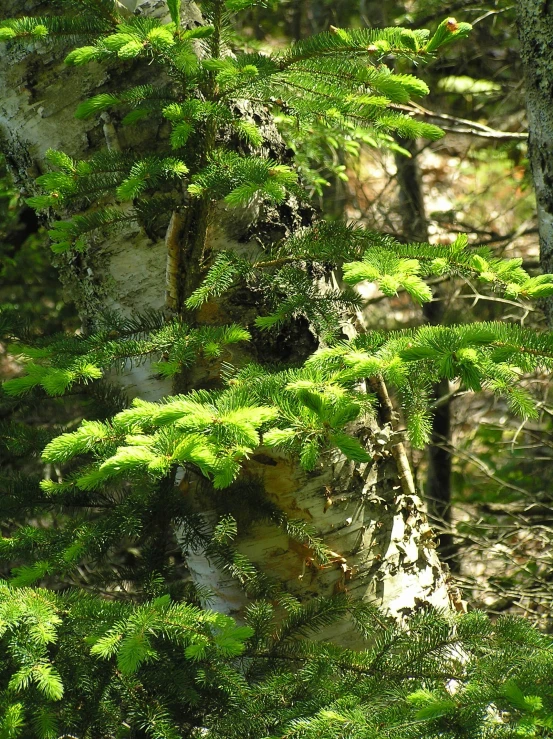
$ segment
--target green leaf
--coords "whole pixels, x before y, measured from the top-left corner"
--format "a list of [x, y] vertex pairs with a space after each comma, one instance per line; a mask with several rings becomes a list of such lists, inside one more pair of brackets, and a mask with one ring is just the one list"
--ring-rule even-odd
[[207, 656], [209, 644], [208, 645], [207, 640], [205, 643], [199, 642], [189, 645], [185, 650], [185, 654], [186, 658], [195, 661], [199, 661], [203, 659]]
[[283, 315], [279, 312], [266, 316], [257, 316], [254, 322], [257, 327], [263, 330], [268, 330], [274, 327], [279, 325], [284, 320]]
[[553, 284], [542, 284], [527, 288], [523, 287], [523, 289], [530, 297], [535, 298], [542, 298], [547, 297], [553, 295]]
[[13, 569], [13, 577], [10, 583], [14, 586], [23, 587], [35, 584], [39, 580], [46, 576], [50, 568], [50, 563], [47, 561], [39, 561], [30, 566], [21, 566]]
[[343, 271], [344, 281], [349, 284], [355, 285], [364, 281], [374, 281], [378, 279], [380, 275], [379, 270], [374, 266], [366, 262], [351, 262], [343, 265]]
[[5, 42], [10, 40], [16, 37], [16, 32], [14, 29], [7, 27], [2, 27], [0, 30], [0, 42]]
[[119, 58], [124, 59], [131, 59], [135, 58], [143, 51], [144, 47], [143, 43], [139, 39], [134, 39], [125, 44], [118, 50], [118, 54]]
[[302, 446], [300, 454], [300, 460], [302, 467], [308, 471], [314, 470], [320, 453], [320, 446], [314, 441], [307, 441]]
[[78, 66], [87, 63], [96, 59], [99, 53], [97, 48], [92, 46], [87, 46], [76, 49], [69, 53], [65, 59], [65, 63], [69, 66]]
[[55, 739], [61, 734], [58, 724], [55, 711], [45, 706], [38, 709], [33, 722], [34, 728], [39, 739]]
[[430, 690], [421, 688], [411, 693], [406, 696], [406, 701], [410, 704], [416, 707], [422, 707], [431, 703], [435, 702], [435, 696]]
[[167, 0], [167, 3], [172, 21], [176, 25], [177, 29], [180, 25], [181, 0]]
[[329, 420], [329, 422], [332, 427], [342, 427], [346, 424], [355, 420], [359, 415], [361, 408], [357, 403], [351, 403], [339, 409], [333, 414]]
[[114, 95], [105, 93], [93, 97], [82, 103], [78, 106], [75, 115], [76, 118], [81, 120], [86, 119], [97, 113], [101, 112], [119, 103], [120, 99]]
[[275, 428], [268, 431], [263, 434], [263, 443], [270, 447], [284, 445], [292, 441], [296, 438], [296, 430], [292, 428], [280, 429]]
[[427, 359], [436, 359], [442, 355], [438, 348], [422, 345], [418, 346], [412, 346], [400, 351], [399, 356], [406, 361], [415, 361]]
[[458, 23], [455, 18], [451, 17], [441, 22], [436, 31], [430, 40], [426, 45], [425, 50], [428, 53], [437, 51], [441, 47], [452, 42], [457, 39], [466, 37], [472, 29], [471, 25], [467, 23]]
[[104, 659], [109, 659], [117, 653], [122, 638], [122, 634], [117, 631], [110, 631], [108, 634], [97, 640], [95, 644], [92, 646], [90, 651], [92, 655], [100, 657]]
[[218, 460], [214, 466], [213, 484], [216, 489], [222, 489], [228, 487], [237, 477], [240, 471], [240, 464], [238, 460], [232, 457], [227, 457]]
[[325, 406], [324, 401], [321, 395], [313, 392], [304, 388], [296, 390], [297, 396], [301, 403], [317, 415], [322, 418], [324, 414]]
[[25, 203], [30, 207], [35, 210], [45, 210], [50, 207], [54, 207], [59, 205], [59, 195], [55, 195], [41, 196], [30, 197], [25, 199]]
[[187, 121], [182, 121], [173, 126], [170, 136], [171, 145], [173, 149], [181, 148], [185, 145], [194, 129], [193, 125]]
[[3, 714], [0, 718], [0, 735], [1, 739], [13, 739], [20, 735], [20, 730], [25, 726], [25, 711], [22, 703], [9, 703], [4, 710]]
[[536, 696], [526, 696], [519, 687], [512, 679], [503, 685], [502, 692], [503, 696], [518, 710], [522, 712], [532, 712], [539, 710], [543, 707], [543, 703], [540, 697]]
[[235, 188], [228, 193], [224, 199], [227, 204], [234, 207], [247, 204], [261, 189], [261, 186], [257, 183], [243, 183], [243, 184]]
[[192, 39], [196, 38], [200, 39], [207, 38], [213, 35], [214, 31], [214, 26], [207, 24], [190, 29], [184, 32], [184, 37], [188, 39]]
[[233, 12], [238, 12], [255, 6], [262, 7], [267, 7], [268, 3], [267, 0], [224, 0], [224, 4], [228, 11]]
[[147, 38], [153, 48], [159, 51], [166, 52], [176, 43], [174, 35], [170, 29], [166, 26], [159, 27], [155, 27], [147, 33]]
[[432, 427], [432, 420], [427, 408], [412, 410], [407, 416], [407, 429], [410, 442], [416, 448], [423, 448], [430, 438]]
[[63, 697], [64, 689], [60, 676], [56, 669], [50, 664], [43, 663], [35, 666], [33, 669], [33, 679], [39, 689], [49, 700], [58, 701]]
[[147, 636], [142, 632], [137, 632], [124, 637], [120, 644], [117, 654], [117, 663], [118, 667], [124, 675], [129, 675], [135, 673], [143, 662], [152, 660], [156, 656], [154, 651], [151, 647]]
[[339, 449], [347, 457], [357, 462], [367, 462], [372, 459], [371, 455], [365, 450], [359, 441], [355, 438], [343, 433], [334, 433], [329, 438], [330, 443]]
[[134, 34], [128, 33], [116, 33], [108, 36], [103, 40], [104, 47], [110, 51], [115, 52], [119, 51], [125, 45], [134, 41], [140, 41]]
[[263, 142], [263, 136], [259, 128], [252, 122], [240, 120], [235, 122], [234, 124], [239, 136], [253, 147], [259, 147]]
[[416, 275], [407, 275], [401, 278], [401, 284], [406, 291], [417, 303], [421, 304], [432, 300], [432, 292], [428, 285], [419, 277]]
[[419, 50], [418, 39], [415, 33], [409, 29], [402, 29], [400, 38], [402, 43], [414, 52], [417, 53]]
[[451, 700], [436, 700], [433, 702], [428, 704], [423, 708], [418, 711], [415, 715], [415, 718], [420, 721], [425, 720], [433, 720], [452, 713], [456, 707], [455, 703]]

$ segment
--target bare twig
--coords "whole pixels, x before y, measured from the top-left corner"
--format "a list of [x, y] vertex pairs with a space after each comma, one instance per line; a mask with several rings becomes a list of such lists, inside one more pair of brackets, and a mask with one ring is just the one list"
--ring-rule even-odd
[[443, 113], [438, 113], [431, 111], [416, 103], [412, 103], [409, 105], [392, 105], [393, 109], [397, 109], [415, 116], [420, 116], [439, 121], [445, 121], [451, 123], [451, 126], [441, 124], [442, 129], [449, 132], [499, 140], [527, 140], [528, 134], [524, 132], [517, 132], [501, 131], [490, 127], [484, 124]]

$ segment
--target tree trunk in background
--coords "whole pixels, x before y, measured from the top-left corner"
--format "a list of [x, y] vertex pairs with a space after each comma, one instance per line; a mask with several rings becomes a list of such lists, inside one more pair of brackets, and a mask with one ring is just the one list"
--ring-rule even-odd
[[[547, 0], [519, 0], [517, 7], [517, 21], [524, 75], [529, 133], [528, 148], [536, 197], [540, 243], [540, 260], [544, 273], [553, 273], [553, 42], [553, 4]], [[543, 302], [549, 326], [553, 328], [553, 300], [549, 298]]]
[[[428, 466], [426, 484], [424, 488], [431, 523], [439, 530], [439, 551], [441, 556], [453, 570], [458, 570], [458, 565], [451, 527], [451, 483], [452, 457], [449, 448], [451, 441], [451, 403], [446, 400], [440, 402], [435, 411], [432, 424], [432, 433], [427, 452]], [[405, 241], [428, 242], [428, 232], [423, 189], [418, 162], [416, 142], [401, 140], [401, 146], [409, 150], [412, 155], [411, 159], [396, 153], [396, 163], [399, 188], [399, 203], [402, 220], [402, 230]], [[440, 301], [423, 304], [423, 315], [430, 325], [438, 325], [442, 322], [444, 314], [444, 303]], [[449, 394], [449, 384], [447, 380], [441, 380], [434, 388], [435, 402]], [[440, 291], [434, 290], [434, 298], [441, 298]]]
[[304, 11], [304, 3], [295, 3], [291, 8], [290, 27], [289, 36], [298, 42], [302, 37], [302, 26]]
[[[379, 604], [400, 616], [427, 603], [447, 608], [449, 596], [438, 557], [432, 546], [423, 507], [398, 455], [398, 446], [367, 465], [356, 465], [336, 455], [327, 457], [314, 472], [306, 473], [294, 462], [263, 449], [250, 460], [234, 495], [231, 489], [219, 493], [190, 481], [189, 493], [209, 522], [226, 509], [236, 515], [241, 533], [235, 543], [265, 573], [279, 580], [286, 590], [303, 599], [345, 591]], [[8, 159], [20, 184], [31, 192], [33, 179], [44, 169], [44, 155], [48, 148], [60, 149], [77, 158], [86, 158], [117, 136], [121, 147], [144, 151], [148, 142], [164, 140], [164, 128], [119, 127], [119, 119], [79, 121], [72, 116], [79, 102], [96, 93], [117, 91], [134, 84], [160, 80], [154, 65], [119, 69], [96, 65], [77, 70], [63, 67], [64, 49], [47, 47], [8, 50], [0, 59], [0, 131]], [[81, 313], [85, 326], [93, 326], [96, 313], [114, 308], [128, 315], [148, 309], [162, 309], [165, 302], [166, 247], [163, 235], [146, 235], [137, 225], [120, 234], [96, 241], [88, 253], [59, 258], [61, 275]], [[243, 234], [266, 234], [269, 228], [277, 239], [302, 225], [302, 214], [288, 202], [285, 217], [273, 210], [248, 218], [219, 210], [206, 235], [212, 253], [240, 241], [241, 253], [260, 251], [254, 236], [246, 245]], [[258, 506], [261, 485], [267, 497], [291, 518], [307, 520], [321, 532], [327, 544], [337, 555], [324, 569], [316, 566], [308, 549], [291, 541], [276, 525], [251, 522]], [[293, 361], [300, 361], [314, 349], [313, 339], [304, 327], [293, 326], [278, 340], [255, 341], [224, 359], [236, 362], [285, 360], [287, 351]], [[189, 552], [187, 561], [195, 580], [215, 592], [214, 607], [238, 615], [248, 601], [238, 586], [200, 553]], [[251, 324], [258, 310], [225, 298], [200, 310], [197, 322]], [[128, 371], [124, 380], [130, 395], [154, 400], [171, 393], [166, 383], [149, 375], [147, 365]], [[48, 13], [48, 3], [28, 2], [22, 10], [20, 0], [4, 0], [2, 16]], [[143, 13], [160, 12], [158, 3], [126, 0], [125, 5]], [[184, 11], [193, 22], [200, 18], [197, 8], [187, 3]], [[370, 449], [370, 433], [378, 430], [376, 423], [372, 429], [361, 430]], [[269, 141], [273, 153], [284, 149], [280, 140]], [[190, 387], [199, 379], [196, 373], [185, 380]], [[192, 271], [197, 265], [184, 265], [184, 272]], [[384, 405], [382, 423], [387, 421]], [[348, 643], [348, 632], [341, 639]]]

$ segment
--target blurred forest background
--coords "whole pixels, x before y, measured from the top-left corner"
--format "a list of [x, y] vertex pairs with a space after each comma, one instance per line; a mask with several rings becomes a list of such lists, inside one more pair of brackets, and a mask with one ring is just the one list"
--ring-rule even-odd
[[[234, 33], [253, 50], [262, 50], [337, 26], [434, 28], [448, 14], [474, 25], [469, 41], [452, 46], [418, 73], [432, 90], [425, 102], [425, 118], [447, 130], [440, 142], [411, 144], [353, 126], [339, 139], [321, 123], [299, 131], [283, 105], [278, 121], [312, 195], [313, 203], [328, 219], [343, 217], [406, 241], [419, 240], [448, 244], [460, 233], [467, 233], [470, 244], [487, 244], [500, 256], [523, 258], [523, 267], [532, 273], [539, 268], [539, 249], [534, 198], [527, 156], [524, 93], [516, 30], [516, 6], [508, 0], [470, 2], [342, 0], [286, 0], [243, 16]], [[508, 611], [526, 616], [547, 630], [552, 629], [553, 571], [553, 454], [551, 380], [536, 374], [523, 380], [539, 402], [539, 418], [521, 423], [500, 400], [484, 393], [475, 395], [444, 384], [435, 389], [437, 413], [431, 449], [413, 453], [418, 486], [424, 491], [443, 555], [468, 604], [496, 615]], [[71, 299], [71, 285], [59, 284], [44, 228], [10, 180], [8, 162], [0, 158], [0, 305], [32, 334], [79, 331], [79, 320]], [[82, 419], [102, 416], [102, 396], [97, 394], [44, 399], [39, 403], [0, 395], [0, 485], [8, 501], [15, 470], [25, 481], [50, 476], [37, 456], [28, 456], [62, 431], [74, 429]], [[494, 296], [483, 296], [467, 280], [440, 279], [436, 299], [423, 311], [401, 296], [390, 300], [376, 291], [364, 294], [372, 325], [390, 329], [427, 323], [458, 323], [506, 318], [527, 326], [546, 328], [542, 310]], [[16, 376], [20, 370], [7, 342], [0, 345], [0, 374], [3, 380]], [[33, 436], [13, 434], [13, 422], [32, 422]], [[81, 573], [85, 582], [94, 573]]]

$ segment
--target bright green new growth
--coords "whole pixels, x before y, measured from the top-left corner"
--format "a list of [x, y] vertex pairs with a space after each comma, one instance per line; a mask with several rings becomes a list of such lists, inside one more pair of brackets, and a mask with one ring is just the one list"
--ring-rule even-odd
[[[282, 596], [277, 603], [257, 602], [249, 608], [245, 625], [238, 627], [230, 617], [160, 597], [139, 605], [97, 599], [82, 593], [58, 594], [42, 589], [14, 588], [0, 582], [0, 641], [5, 655], [4, 666], [12, 676], [2, 699], [1, 736], [33, 735], [45, 739], [58, 736], [70, 725], [76, 735], [113, 736], [122, 724], [140, 725], [154, 739], [209, 736], [213, 739], [301, 739], [341, 739], [346, 736], [380, 739], [442, 738], [548, 737], [553, 725], [553, 706], [549, 687], [553, 678], [553, 644], [550, 637], [537, 633], [522, 619], [502, 616], [494, 625], [478, 611], [456, 618], [425, 612], [412, 619], [408, 632], [366, 604], [350, 602], [344, 595], [314, 600], [303, 606], [289, 596]], [[323, 627], [337, 624], [347, 616], [371, 646], [356, 652], [304, 638]]]
[[[553, 729], [553, 644], [522, 621], [504, 617], [494, 625], [478, 612], [460, 618], [420, 612], [404, 631], [370, 606], [339, 596], [300, 604], [234, 548], [239, 522], [231, 513], [222, 514], [211, 531], [175, 483], [177, 470], [201, 480], [218, 501], [239, 497], [249, 522], [276, 526], [323, 564], [333, 556], [310, 524], [288, 518], [240, 470], [255, 453], [277, 449], [310, 471], [341, 454], [361, 466], [373, 463], [361, 439], [376, 400], [365, 388], [380, 379], [397, 391], [412, 444], [423, 446], [430, 430], [429, 390], [443, 376], [473, 391], [484, 389], [506, 397], [512, 409], [525, 417], [535, 413], [535, 402], [519, 385], [520, 374], [553, 366], [553, 338], [504, 323], [418, 328], [389, 333], [367, 331], [345, 342], [341, 328], [364, 304], [355, 286], [370, 280], [388, 297], [404, 290], [418, 305], [433, 299], [427, 278], [457, 276], [474, 279], [510, 300], [529, 300], [553, 294], [553, 275], [531, 277], [517, 260], [501, 260], [460, 236], [450, 245], [408, 244], [345, 224], [319, 222], [263, 249], [256, 258], [224, 250], [213, 255], [204, 275], [185, 298], [186, 321], [152, 313], [125, 320], [113, 315], [101, 317], [88, 335], [27, 341], [16, 348], [28, 371], [3, 385], [12, 398], [58, 396], [97, 386], [104, 373], [144, 362], [161, 378], [183, 375], [198, 362], [209, 363], [221, 380], [217, 389], [170, 396], [157, 404], [138, 399], [107, 417], [86, 420], [49, 441], [42, 458], [57, 473], [53, 479], [12, 483], [0, 505], [17, 524], [0, 542], [0, 558], [17, 564], [11, 584], [0, 585], [0, 739], [55, 739], [60, 736], [240, 739], [383, 739], [550, 736]], [[51, 171], [36, 179], [40, 193], [27, 202], [49, 214], [53, 252], [86, 251], [93, 239], [137, 223], [145, 228], [198, 203], [224, 203], [227, 208], [272, 206], [308, 198], [294, 168], [265, 154], [267, 132], [276, 113], [296, 126], [321, 126], [338, 137], [356, 125], [377, 144], [394, 136], [440, 138], [441, 130], [407, 115], [400, 108], [429, 90], [418, 77], [390, 71], [391, 57], [421, 63], [448, 44], [467, 35], [471, 26], [447, 18], [432, 35], [427, 31], [333, 29], [274, 54], [243, 53], [227, 44], [232, 14], [262, 3], [251, 0], [211, 0], [201, 4], [207, 24], [187, 29], [181, 21], [181, 0], [167, 0], [167, 20], [120, 15], [113, 0], [62, 0], [72, 14], [0, 21], [0, 41], [25, 44], [70, 39], [78, 46], [66, 57], [67, 65], [153, 63], [163, 70], [164, 85], [143, 85], [95, 96], [80, 104], [75, 115], [81, 120], [121, 108], [125, 127], [151, 118], [170, 127], [166, 150], [147, 153], [101, 151], [87, 161], [75, 161], [62, 151], [47, 152]], [[205, 303], [244, 285], [260, 298], [255, 328], [268, 331], [305, 318], [320, 347], [302, 367], [232, 366], [223, 362], [226, 347], [252, 338], [247, 326], [196, 326], [192, 315]], [[169, 539], [174, 526], [179, 526], [181, 550], [202, 551], [225, 573], [239, 582], [253, 599], [244, 625], [196, 605], [210, 594], [183, 587]], [[348, 616], [369, 646], [359, 653], [304, 638]], [[13, 448], [27, 449], [32, 440], [20, 429], [9, 428]], [[60, 527], [31, 525], [39, 516], [55, 516], [67, 512]], [[346, 285], [329, 289], [323, 278], [339, 267]], [[64, 593], [28, 588], [58, 577]], [[84, 595], [82, 585], [109, 593], [109, 599]], [[134, 566], [116, 560], [122, 543]], [[92, 585], [81, 567], [92, 564]]]
[[[60, 33], [75, 34], [81, 22], [83, 35], [92, 36], [95, 21], [100, 39], [93, 45], [77, 48], [65, 58], [68, 65], [81, 65], [94, 60], [106, 62], [142, 57], [160, 63], [172, 82], [165, 86], [144, 85], [116, 93], [101, 93], [78, 106], [77, 118], [87, 118], [120, 105], [129, 110], [122, 123], [130, 125], [155, 114], [172, 122], [171, 147], [182, 155], [164, 158], [149, 157], [136, 161], [129, 154], [106, 153], [77, 164], [61, 152], [50, 152], [49, 159], [54, 171], [38, 178], [37, 183], [47, 193], [28, 199], [29, 204], [38, 209], [77, 207], [113, 190], [120, 201], [133, 200], [133, 209], [104, 208], [55, 223], [51, 235], [55, 252], [85, 248], [86, 237], [95, 231], [115, 228], [133, 220], [147, 225], [149, 213], [171, 212], [176, 203], [170, 195], [151, 203], [151, 196], [163, 183], [188, 177], [188, 191], [192, 196], [223, 200], [231, 206], [243, 206], [255, 197], [280, 203], [289, 191], [298, 193], [295, 173], [289, 167], [262, 157], [240, 155], [212, 146], [200, 168], [185, 149], [190, 136], [201, 130], [233, 131], [254, 149], [262, 145], [263, 135], [254, 121], [236, 117], [232, 107], [235, 100], [255, 100], [256, 104], [284, 105], [287, 113], [299, 123], [317, 119], [326, 121], [338, 131], [351, 120], [373, 129], [377, 136], [393, 132], [405, 137], [439, 138], [443, 133], [436, 127], [416, 120], [391, 106], [429, 93], [424, 82], [408, 74], [393, 74], [382, 61], [389, 55], [422, 61], [443, 44], [467, 35], [471, 26], [462, 23], [444, 33], [441, 26], [431, 40], [427, 31], [412, 32], [394, 28], [377, 31], [337, 29], [297, 43], [287, 51], [270, 55], [223, 53], [220, 41], [221, 30], [210, 25], [184, 30], [178, 24], [178, 2], [169, 5], [172, 24], [142, 17], [119, 20], [106, 35], [105, 18], [114, 19], [114, 12], [106, 9], [89, 17], [40, 19], [46, 38]], [[1, 23], [4, 41], [35, 35], [35, 19], [20, 19]], [[203, 3], [208, 20], [220, 5]], [[225, 4], [228, 13], [238, 12], [243, 4]], [[194, 43], [202, 47], [202, 58], [197, 55]]]
[[162, 314], [150, 313], [124, 320], [116, 316], [105, 315], [98, 321], [95, 332], [86, 336], [60, 337], [35, 346], [15, 345], [12, 349], [26, 365], [27, 374], [5, 382], [2, 387], [8, 395], [19, 396], [38, 386], [43, 387], [49, 395], [62, 395], [76, 382], [97, 379], [110, 369], [121, 370], [130, 365], [156, 359], [152, 366], [153, 371], [170, 378], [199, 359], [215, 360], [220, 356], [226, 346], [250, 339], [250, 333], [238, 325], [190, 327], [177, 319], [167, 323]]

